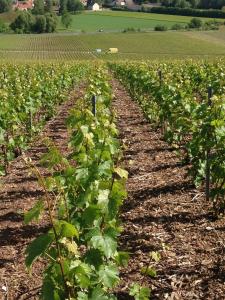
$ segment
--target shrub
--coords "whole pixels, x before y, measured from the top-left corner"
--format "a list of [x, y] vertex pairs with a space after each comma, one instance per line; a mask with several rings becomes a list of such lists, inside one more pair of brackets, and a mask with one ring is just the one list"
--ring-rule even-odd
[[123, 31], [123, 33], [131, 32], [135, 32], [136, 31], [135, 28], [131, 27], [127, 27], [129, 28], [125, 28]]
[[212, 20], [205, 22], [204, 26], [202, 27], [206, 30], [218, 30], [220, 25], [224, 25], [223, 24], [222, 22], [215, 21], [217, 20], [214, 20], [210, 21]]
[[0, 21], [0, 33], [3, 33], [8, 31], [8, 27], [1, 19]]
[[164, 25], [156, 25], [154, 28], [155, 31], [167, 31], [167, 27]]
[[197, 18], [192, 18], [190, 22], [188, 24], [189, 28], [201, 28], [203, 24], [202, 20]]
[[74, 13], [79, 12], [84, 10], [84, 5], [78, 0], [68, 0], [67, 3], [67, 10], [72, 13]]
[[175, 24], [170, 28], [173, 30], [180, 30], [185, 28], [180, 24], [177, 23]]
[[61, 18], [61, 21], [63, 25], [67, 28], [71, 25], [72, 21], [72, 17], [71, 14], [70, 14], [66, 12], [66, 13], [63, 14]]

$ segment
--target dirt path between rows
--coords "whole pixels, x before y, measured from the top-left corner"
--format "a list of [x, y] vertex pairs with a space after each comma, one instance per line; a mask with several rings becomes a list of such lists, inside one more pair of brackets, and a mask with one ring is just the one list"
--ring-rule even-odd
[[[29, 275], [24, 266], [24, 252], [27, 246], [34, 237], [46, 231], [47, 227], [47, 221], [42, 221], [37, 225], [24, 225], [23, 220], [23, 213], [32, 207], [37, 200], [43, 195], [43, 191], [39, 186], [36, 178], [34, 177], [20, 156], [10, 164], [9, 175], [4, 177], [0, 191], [0, 300], [33, 299], [38, 299], [38, 293], [41, 283], [41, 274], [43, 265], [40, 261], [35, 264], [32, 273]], [[56, 116], [50, 121], [46, 125], [41, 135], [34, 142], [31, 148], [25, 155], [31, 158], [34, 164], [40, 171], [42, 175], [47, 175], [47, 171], [44, 167], [40, 165], [40, 159], [43, 154], [47, 152], [47, 148], [43, 142], [46, 137], [52, 139], [60, 151], [66, 154], [68, 150], [67, 145], [68, 135], [65, 120], [68, 115], [68, 111], [73, 107], [74, 103], [83, 93], [82, 89], [77, 88], [70, 94], [70, 99], [61, 106]]]
[[[187, 167], [182, 165], [174, 150], [163, 141], [160, 132], [156, 132], [145, 119], [137, 104], [132, 100], [120, 84], [114, 79], [113, 88], [115, 94], [114, 107], [118, 116], [118, 125], [121, 137], [126, 146], [124, 154], [124, 162], [129, 174], [129, 179], [127, 184], [128, 198], [124, 203], [121, 216], [123, 223], [124, 231], [120, 239], [120, 249], [131, 252], [131, 259], [129, 265], [121, 271], [122, 281], [120, 288], [119, 299], [128, 300], [127, 288], [131, 281], [137, 281], [148, 286], [152, 289], [152, 299], [183, 299], [187, 300], [202, 299], [225, 299], [225, 224], [224, 220], [213, 221], [209, 212], [210, 205], [204, 201], [204, 196], [200, 191], [196, 190], [190, 180], [186, 177]], [[139, 273], [142, 266], [148, 266], [149, 263], [157, 269], [157, 274], [155, 278], [145, 277]], [[152, 251], [159, 251], [161, 258], [159, 262], [155, 263], [148, 254]]]

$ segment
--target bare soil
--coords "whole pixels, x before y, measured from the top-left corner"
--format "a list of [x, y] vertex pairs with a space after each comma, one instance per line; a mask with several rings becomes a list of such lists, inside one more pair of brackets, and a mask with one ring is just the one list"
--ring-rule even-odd
[[[129, 173], [129, 178], [127, 183], [128, 197], [123, 206], [121, 216], [123, 223], [124, 231], [120, 239], [120, 248], [129, 252], [131, 257], [128, 267], [121, 269], [122, 282], [119, 291], [119, 299], [130, 299], [127, 293], [128, 287], [133, 280], [151, 288], [152, 292], [152, 299], [167, 299], [174, 300], [183, 299], [187, 300], [202, 299], [225, 299], [225, 219], [213, 220], [211, 210], [211, 203], [206, 202], [203, 193], [195, 188], [187, 174], [188, 166], [181, 163], [181, 159], [177, 155], [176, 151], [163, 141], [160, 130], [156, 131], [146, 120], [138, 105], [133, 101], [125, 90], [115, 79], [112, 84], [115, 96], [114, 107], [118, 116], [118, 126], [121, 138], [125, 145], [124, 158], [124, 163]], [[153, 278], [141, 274], [141, 268], [153, 266], [157, 272], [157, 276]], [[162, 257], [157, 264], [149, 254], [153, 251], [158, 251]]]

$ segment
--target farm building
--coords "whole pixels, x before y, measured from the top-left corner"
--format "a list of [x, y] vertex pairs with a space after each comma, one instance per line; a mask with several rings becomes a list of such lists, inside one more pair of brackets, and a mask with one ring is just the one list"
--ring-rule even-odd
[[17, 0], [15, 4], [13, 6], [14, 11], [16, 9], [17, 9], [21, 11], [26, 11], [33, 8], [34, 4], [33, 5], [33, 0], [23, 1], [19, 1]]
[[85, 0], [80, 0], [81, 3], [86, 7], [88, 3], [87, 2], [89, 1]]
[[116, 0], [115, 2], [116, 6], [125, 6], [126, 5], [126, 1], [124, 0]]
[[97, 11], [101, 10], [101, 9], [98, 3], [94, 3], [93, 5], [89, 6], [89, 9], [93, 11]]

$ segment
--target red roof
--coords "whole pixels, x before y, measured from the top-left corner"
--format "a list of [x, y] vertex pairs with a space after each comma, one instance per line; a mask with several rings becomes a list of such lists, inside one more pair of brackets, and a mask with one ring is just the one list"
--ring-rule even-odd
[[33, 1], [31, 0], [29, 0], [25, 2], [17, 1], [17, 2], [14, 6], [15, 10], [17, 7], [17, 9], [22, 10], [32, 9], [33, 7]]

